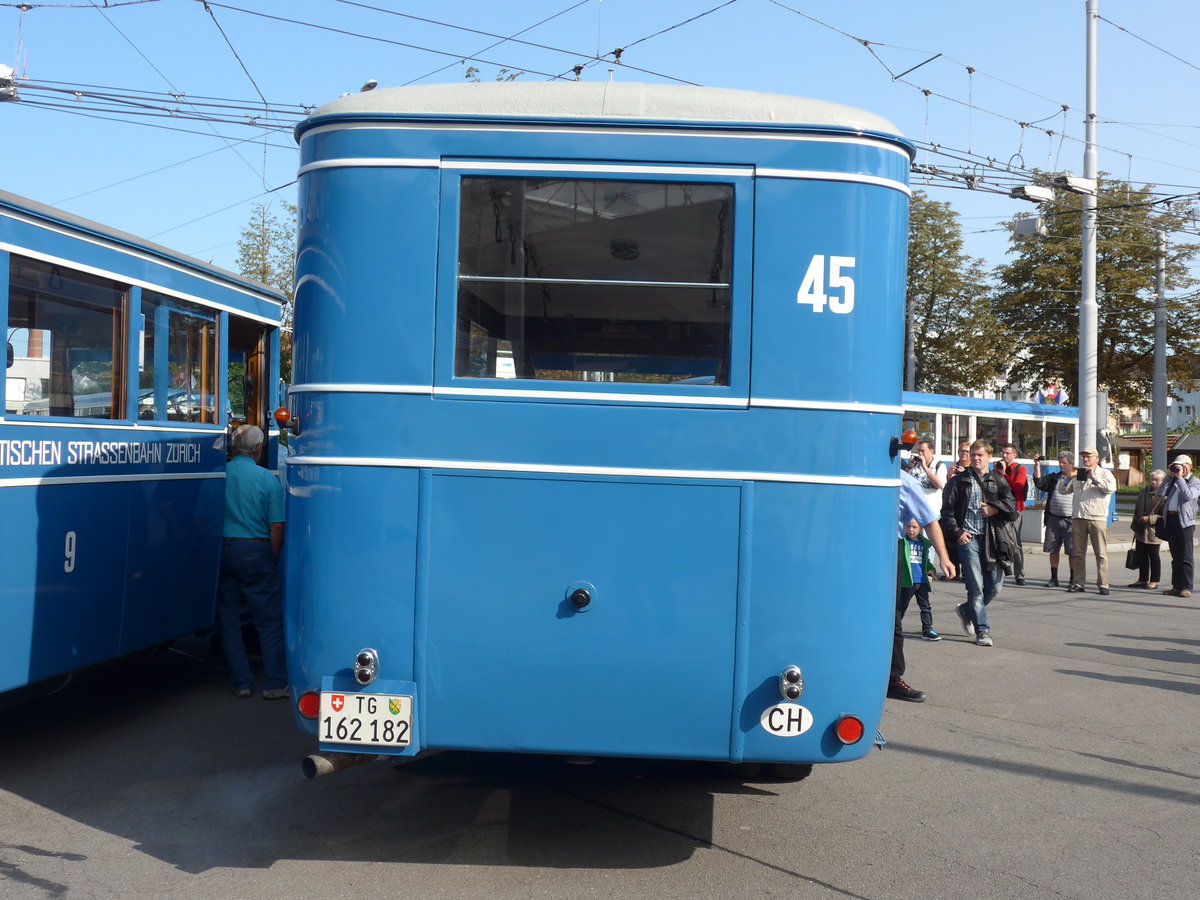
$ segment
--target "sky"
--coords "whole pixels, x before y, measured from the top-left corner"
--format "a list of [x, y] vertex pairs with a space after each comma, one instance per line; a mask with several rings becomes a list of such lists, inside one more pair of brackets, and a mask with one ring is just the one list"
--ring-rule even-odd
[[[0, 188], [138, 235], [227, 268], [236, 268], [238, 237], [256, 204], [294, 202], [297, 155], [290, 127], [309, 110], [376, 79], [381, 87], [463, 81], [473, 66], [484, 81], [517, 72], [524, 82], [579, 75], [582, 80], [696, 84], [806, 96], [847, 104], [881, 115], [924, 146], [916, 161], [940, 173], [922, 190], [959, 211], [968, 253], [992, 268], [1005, 262], [1009, 241], [1003, 223], [1034, 208], [1006, 194], [1032, 168], [1083, 173], [1086, 0], [918, 0], [914, 2], [779, 0], [453, 0], [438, 4], [381, 0], [133, 0], [0, 3], [0, 62], [17, 70], [16, 101], [0, 104]], [[1100, 170], [1200, 203], [1200, 8], [1197, 0], [1098, 0], [1098, 136]], [[235, 118], [236, 123], [197, 122], [198, 111]], [[98, 90], [122, 102], [102, 104], [86, 95]]]

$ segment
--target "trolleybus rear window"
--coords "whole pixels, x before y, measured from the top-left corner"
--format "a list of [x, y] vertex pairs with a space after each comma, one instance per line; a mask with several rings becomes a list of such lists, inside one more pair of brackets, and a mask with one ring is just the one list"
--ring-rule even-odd
[[455, 372], [456, 376], [611, 382], [729, 384], [733, 187], [727, 184], [637, 181], [463, 177], [461, 199]]

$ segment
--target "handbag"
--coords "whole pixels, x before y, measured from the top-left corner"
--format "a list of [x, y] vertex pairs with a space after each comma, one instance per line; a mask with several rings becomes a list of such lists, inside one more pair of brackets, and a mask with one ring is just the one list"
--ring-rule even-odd
[[1125, 568], [1130, 569], [1138, 569], [1139, 567], [1137, 559], [1137, 554], [1135, 548], [1131, 548], [1127, 550], [1125, 561]]

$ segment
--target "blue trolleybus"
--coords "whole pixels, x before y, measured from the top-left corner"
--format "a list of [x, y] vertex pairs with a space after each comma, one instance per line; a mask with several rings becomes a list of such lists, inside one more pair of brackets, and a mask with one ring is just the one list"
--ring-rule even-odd
[[395, 88], [344, 97], [323, 107], [297, 128], [301, 154], [298, 270], [286, 567], [289, 669], [299, 721], [318, 741], [309, 775], [374, 755], [410, 756], [439, 748], [769, 763], [801, 776], [815, 763], [851, 760], [867, 753], [882, 712], [893, 620], [905, 261], [911, 148], [883, 118], [826, 102], [738, 91], [612, 83], [507, 83]]
[[5, 402], [0, 428], [0, 691], [52, 686], [71, 673], [209, 626], [213, 623], [222, 516], [227, 421], [266, 423], [276, 398], [281, 296], [267, 288], [143, 240], [11, 194], [0, 192], [0, 308], [6, 322]]

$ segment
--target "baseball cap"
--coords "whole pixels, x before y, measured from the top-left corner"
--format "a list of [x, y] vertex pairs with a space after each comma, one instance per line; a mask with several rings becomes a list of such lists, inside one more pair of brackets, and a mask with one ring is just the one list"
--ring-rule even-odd
[[1182, 454], [1175, 457], [1171, 464], [1182, 464], [1190, 466], [1193, 465], [1191, 457], [1187, 455]]
[[1096, 448], [1092, 447], [1085, 447], [1080, 451], [1081, 455], [1087, 454], [1088, 455], [1098, 456]]

